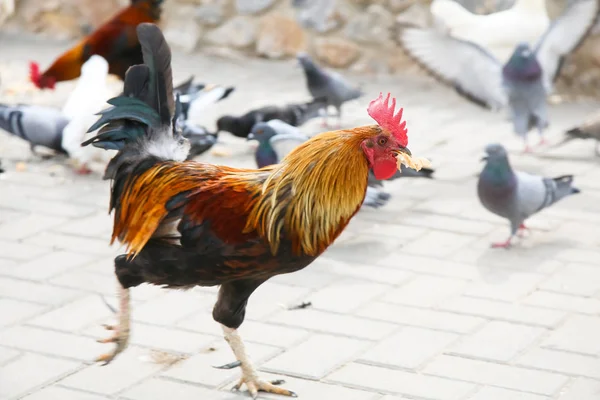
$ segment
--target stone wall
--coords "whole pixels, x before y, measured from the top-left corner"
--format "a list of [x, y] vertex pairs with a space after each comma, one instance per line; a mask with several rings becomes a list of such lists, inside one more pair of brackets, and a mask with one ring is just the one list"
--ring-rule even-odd
[[[430, 26], [429, 0], [165, 0], [161, 25], [170, 44], [188, 52], [198, 51], [226, 57], [262, 57], [272, 59], [292, 58], [298, 51], [305, 51], [313, 55], [324, 65], [364, 73], [394, 73], [420, 70], [397, 46], [394, 35], [405, 25]], [[128, 4], [130, 0], [17, 0], [15, 15], [4, 24], [2, 30], [35, 32], [56, 38], [76, 38], [94, 28], [114, 14], [115, 10]], [[600, 40], [595, 36], [588, 39], [566, 66], [558, 86], [564, 92], [595, 94], [600, 85]], [[472, 12], [485, 13], [510, 7], [513, 0], [460, 0]], [[548, 10], [551, 17], [560, 14], [567, 0], [548, 0]]]

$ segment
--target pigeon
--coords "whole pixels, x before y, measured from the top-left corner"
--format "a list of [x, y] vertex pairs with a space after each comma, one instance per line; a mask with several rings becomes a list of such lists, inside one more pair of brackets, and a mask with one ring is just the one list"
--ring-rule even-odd
[[190, 150], [188, 154], [187, 160], [191, 160], [195, 157], [200, 155], [212, 148], [217, 141], [218, 135], [217, 133], [212, 133], [202, 126], [196, 125], [188, 121], [177, 121], [178, 125], [183, 137], [187, 138], [190, 144]]
[[107, 85], [109, 64], [102, 56], [93, 55], [81, 66], [81, 74], [74, 89], [69, 96], [62, 109], [63, 114], [69, 119], [69, 123], [63, 128], [61, 146], [78, 165], [74, 172], [81, 174], [88, 174], [93, 171], [87, 166], [93, 158], [105, 159], [110, 154], [93, 147], [82, 147], [80, 143], [84, 141], [88, 129], [97, 119], [97, 113], [108, 106], [106, 102], [112, 96]]
[[[298, 128], [290, 125], [280, 120], [275, 119], [266, 122], [262, 122], [255, 124], [246, 140], [256, 140], [259, 144], [255, 152], [255, 160], [258, 168], [262, 168], [266, 166], [279, 163], [289, 152], [309, 139], [309, 137], [301, 132]], [[369, 177], [366, 195], [363, 204], [370, 207], [378, 208], [386, 204], [391, 196], [382, 190], [383, 186], [382, 181], [377, 180], [371, 171]], [[415, 174], [408, 172], [412, 169], [403, 166], [403, 169], [393, 176], [392, 180], [402, 176], [411, 177], [424, 177], [431, 178], [433, 170], [425, 168], [418, 172], [413, 170]]]
[[479, 177], [477, 189], [480, 202], [489, 211], [510, 221], [510, 236], [505, 242], [493, 243], [492, 248], [509, 248], [513, 238], [518, 232], [527, 228], [523, 222], [532, 215], [568, 196], [581, 192], [576, 188], [572, 187], [573, 175], [567, 175], [551, 178], [544, 177], [513, 170], [509, 162], [507, 152], [501, 144], [491, 144], [485, 147], [486, 156], [482, 160], [487, 161]]
[[561, 145], [568, 141], [575, 139], [596, 139], [595, 155], [600, 156], [600, 114], [596, 114], [591, 117], [586, 121], [582, 124], [567, 131], [565, 140], [558, 144]]
[[517, 45], [522, 42], [535, 42], [546, 30], [551, 23], [547, 13], [545, 0], [516, 0], [510, 8], [482, 15], [470, 11], [459, 2], [454, 0], [434, 0], [429, 7], [435, 25], [455, 38], [475, 43], [484, 48], [502, 63], [506, 62]]
[[342, 114], [341, 107], [343, 103], [359, 98], [364, 94], [361, 89], [354, 87], [339, 74], [335, 72], [325, 70], [320, 67], [305, 53], [298, 53], [297, 58], [305, 73], [307, 86], [310, 93], [314, 98], [325, 98], [327, 102], [325, 109], [323, 124], [324, 128], [328, 126], [327, 119], [327, 107], [332, 106], [336, 108], [338, 120], [338, 128], [341, 127], [341, 122]]
[[238, 137], [246, 138], [255, 124], [259, 122], [265, 122], [274, 119], [278, 119], [293, 126], [299, 126], [318, 115], [320, 110], [325, 107], [327, 101], [323, 98], [319, 98], [305, 103], [293, 104], [289, 104], [282, 107], [278, 106], [267, 106], [254, 110], [250, 111], [243, 115], [238, 117], [228, 115], [220, 117], [217, 121], [217, 131], [227, 131]]
[[[435, 76], [455, 87], [458, 93], [480, 105], [495, 110], [509, 108], [514, 130], [525, 141], [525, 152], [530, 151], [527, 141], [527, 134], [530, 129], [536, 127], [541, 136], [548, 125], [546, 98], [553, 90], [553, 84], [559, 74], [565, 58], [577, 48], [589, 33], [600, 15], [600, 8], [598, 0], [580, 0], [569, 5], [563, 14], [555, 19], [532, 49], [528, 43], [520, 43], [514, 50], [510, 58], [504, 65], [488, 51], [475, 43], [455, 38], [432, 29], [407, 28], [402, 32], [401, 41], [404, 50]], [[542, 136], [540, 144], [546, 143]]]
[[48, 148], [59, 154], [67, 154], [67, 152], [62, 146], [62, 133], [65, 126], [69, 123], [69, 119], [62, 113], [60, 109], [46, 106], [17, 104], [18, 105], [10, 105], [0, 104], [0, 129], [12, 134], [30, 143], [31, 153], [38, 155], [36, 151], [36, 147], [41, 146]]
[[207, 85], [203, 83], [194, 84], [193, 82], [194, 76], [191, 76], [187, 81], [174, 88], [174, 95], [179, 94], [182, 108], [181, 109], [182, 118], [187, 121], [193, 109], [194, 112], [199, 112], [207, 106], [227, 98], [235, 89], [235, 87], [226, 87], [219, 85]]

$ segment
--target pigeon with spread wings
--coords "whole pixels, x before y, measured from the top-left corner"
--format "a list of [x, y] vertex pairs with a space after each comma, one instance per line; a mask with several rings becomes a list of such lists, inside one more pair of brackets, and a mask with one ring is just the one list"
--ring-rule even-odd
[[541, 134], [547, 126], [546, 96], [553, 91], [553, 84], [559, 73], [565, 58], [578, 47], [598, 19], [600, 8], [598, 0], [580, 0], [569, 6], [563, 14], [554, 21], [532, 49], [525, 43], [518, 45], [508, 62], [504, 65], [490, 53], [475, 43], [454, 38], [438, 31], [409, 28], [403, 31], [401, 37], [403, 48], [427, 70], [441, 80], [451, 85], [462, 95], [480, 105], [495, 110], [506, 108], [510, 109], [515, 132], [525, 140], [525, 150], [529, 150], [526, 139], [527, 132], [535, 126]]

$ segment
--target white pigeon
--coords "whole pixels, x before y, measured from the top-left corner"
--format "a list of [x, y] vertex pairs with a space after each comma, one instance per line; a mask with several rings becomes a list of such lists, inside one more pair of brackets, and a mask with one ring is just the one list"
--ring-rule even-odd
[[79, 168], [75, 171], [82, 174], [91, 172], [88, 165], [91, 160], [97, 157], [105, 161], [108, 154], [102, 150], [91, 146], [82, 148], [81, 144], [85, 139], [87, 130], [97, 119], [97, 113], [107, 107], [106, 102], [111, 96], [107, 83], [109, 65], [105, 59], [98, 55], [93, 55], [82, 65], [81, 75], [74, 90], [70, 95], [62, 109], [63, 113], [70, 121], [63, 131], [62, 146], [77, 163]]
[[434, 0], [430, 7], [436, 26], [441, 27], [449, 36], [474, 43], [484, 48], [503, 64], [507, 61], [518, 44], [524, 42], [533, 45], [548, 28], [551, 22], [546, 10], [545, 0], [517, 0], [511, 8], [506, 10], [484, 15], [473, 14], [457, 2], [453, 0]]

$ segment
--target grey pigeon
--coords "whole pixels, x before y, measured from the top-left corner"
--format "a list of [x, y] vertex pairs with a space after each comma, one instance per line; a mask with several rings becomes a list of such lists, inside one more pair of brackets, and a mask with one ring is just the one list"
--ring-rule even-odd
[[[541, 136], [548, 124], [546, 98], [553, 90], [553, 84], [559, 73], [566, 57], [576, 50], [592, 29], [600, 14], [600, 8], [598, 0], [580, 0], [569, 5], [563, 14], [553, 21], [547, 30], [532, 48], [526, 42], [518, 45], [509, 60], [504, 66], [487, 50], [471, 42], [454, 38], [447, 34], [431, 29], [408, 28], [401, 33], [401, 41], [403, 48], [426, 69], [435, 76], [450, 84], [462, 95], [480, 105], [496, 110], [509, 108], [514, 130], [525, 142], [525, 151], [530, 151], [526, 136], [529, 130], [536, 127]], [[539, 144], [544, 143], [543, 136]]]
[[43, 146], [53, 150], [58, 153], [67, 154], [62, 145], [63, 130], [70, 120], [59, 109], [50, 107], [34, 105], [8, 105], [0, 104], [0, 129], [4, 130], [30, 143], [32, 153], [37, 154], [34, 147]]
[[209, 85], [202, 83], [193, 83], [194, 78], [193, 74], [189, 79], [173, 89], [175, 96], [179, 95], [181, 103], [181, 118], [188, 120], [190, 111], [192, 108], [199, 110], [211, 104], [216, 103], [228, 97], [235, 89], [235, 87], [227, 87], [220, 85]]
[[319, 111], [326, 106], [326, 100], [323, 98], [318, 98], [305, 103], [288, 104], [284, 106], [266, 106], [250, 111], [239, 117], [227, 115], [220, 117], [217, 121], [217, 131], [227, 131], [238, 137], [246, 138], [255, 124], [261, 122], [277, 119], [294, 126], [299, 126], [318, 115]]
[[[255, 160], [259, 168], [278, 163], [292, 150], [310, 138], [304, 134], [296, 127], [290, 125], [280, 120], [271, 120], [267, 122], [262, 122], [255, 124], [251, 132], [246, 139], [251, 140], [256, 140], [259, 144], [255, 153]], [[386, 204], [391, 195], [382, 190], [383, 186], [382, 182], [376, 179], [370, 171], [367, 192], [363, 204], [370, 207], [378, 208]], [[403, 166], [402, 172], [399, 172], [389, 179], [395, 179], [402, 176], [411, 177], [425, 177], [430, 178], [434, 170], [426, 169], [421, 170], [422, 174], [412, 174], [410, 169]]]
[[561, 145], [566, 142], [575, 139], [595, 139], [596, 143], [595, 152], [597, 156], [600, 156], [600, 114], [596, 114], [591, 117], [586, 121], [582, 124], [567, 131], [565, 140], [558, 144]]
[[[341, 126], [342, 113], [341, 108], [342, 104], [348, 101], [356, 99], [360, 97], [364, 94], [361, 89], [354, 87], [344, 78], [339, 74], [335, 72], [326, 70], [320, 67], [305, 53], [298, 53], [297, 58], [305, 73], [307, 86], [310, 93], [314, 98], [325, 98], [327, 102], [327, 106], [334, 106], [337, 112], [338, 122], [338, 127]], [[327, 107], [325, 107], [325, 113], [323, 123], [324, 126], [328, 126], [327, 121]]]
[[506, 248], [510, 247], [512, 239], [519, 230], [527, 229], [524, 223], [527, 218], [552, 205], [565, 197], [581, 192], [576, 188], [572, 187], [573, 175], [567, 175], [554, 178], [539, 176], [513, 170], [509, 162], [505, 148], [499, 144], [490, 144], [485, 149], [486, 155], [483, 159], [486, 163], [479, 177], [477, 189], [480, 201], [485, 208], [495, 214], [510, 220], [510, 237], [504, 242], [492, 244], [492, 247], [501, 247]]

